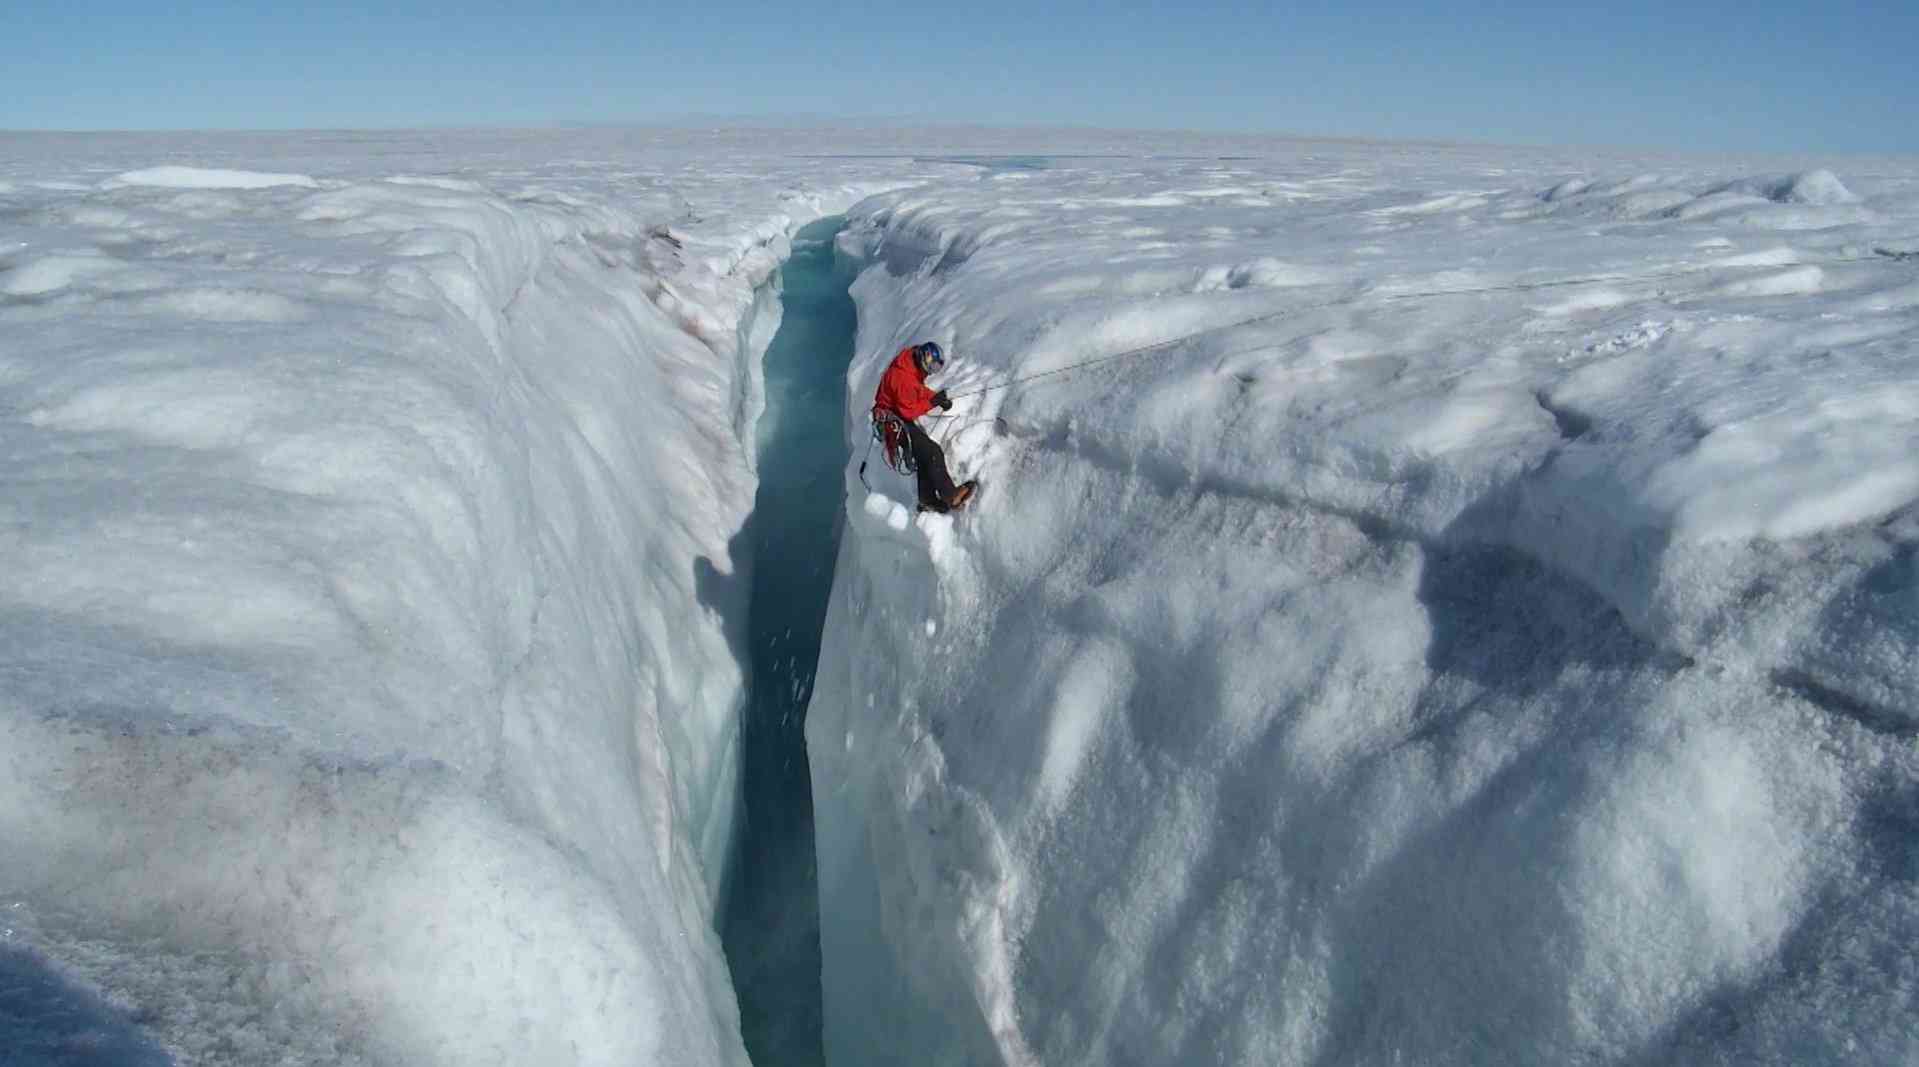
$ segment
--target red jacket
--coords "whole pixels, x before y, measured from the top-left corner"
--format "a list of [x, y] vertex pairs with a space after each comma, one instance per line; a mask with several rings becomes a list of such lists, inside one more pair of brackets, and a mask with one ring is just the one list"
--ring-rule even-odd
[[890, 411], [908, 421], [916, 420], [932, 409], [935, 391], [926, 386], [925, 377], [916, 364], [913, 346], [901, 350], [884, 373], [875, 396], [874, 410]]

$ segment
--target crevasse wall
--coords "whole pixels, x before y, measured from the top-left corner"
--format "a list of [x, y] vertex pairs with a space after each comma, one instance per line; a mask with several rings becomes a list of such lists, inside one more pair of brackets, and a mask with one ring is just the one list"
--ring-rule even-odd
[[741, 668], [726, 629], [736, 586], [728, 544], [752, 504], [751, 433], [760, 405], [758, 356], [779, 321], [769, 281], [793, 228], [855, 192], [787, 193], [782, 207], [702, 226], [676, 194], [642, 183], [611, 197], [603, 179], [496, 188], [463, 178], [327, 178], [168, 166], [7, 194], [27, 209], [8, 213], [0, 432], [9, 447], [0, 732], [0, 877], [7, 943], [125, 1006], [180, 1060], [194, 1062], [744, 1064], [736, 1007], [712, 924], [735, 817]]
[[[818, 839], [827, 1056], [832, 1064], [1177, 1064], [1910, 1062], [1916, 1055], [1909, 943], [1919, 930], [1918, 759], [1919, 433], [1912, 381], [1919, 303], [1909, 263], [1919, 179], [1909, 167], [1757, 176], [1740, 165], [1416, 146], [1317, 145], [1246, 159], [1077, 161], [859, 204], [841, 244], [864, 263], [846, 432], [859, 452], [874, 382], [899, 345], [931, 337], [953, 353], [954, 418], [935, 424], [961, 474], [983, 478], [979, 503], [959, 518], [912, 514], [912, 487], [874, 463], [855, 477], [808, 726]], [[976, 395], [976, 391], [1147, 346], [1150, 354]]]

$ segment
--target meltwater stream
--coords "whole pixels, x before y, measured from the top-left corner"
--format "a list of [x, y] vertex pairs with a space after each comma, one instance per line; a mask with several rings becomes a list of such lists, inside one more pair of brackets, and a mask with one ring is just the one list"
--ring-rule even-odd
[[783, 321], [764, 358], [767, 402], [758, 433], [760, 483], [752, 516], [742, 536], [753, 559], [747, 632], [751, 676], [743, 728], [741, 827], [721, 933], [740, 1006], [743, 1037], [756, 1065], [822, 1064], [819, 928], [810, 782], [804, 747], [804, 713], [811, 694], [839, 539], [842, 510], [841, 479], [847, 458], [843, 433], [844, 379], [854, 342], [856, 316], [845, 278], [836, 273], [832, 242], [843, 220], [827, 218], [800, 230], [783, 271]]

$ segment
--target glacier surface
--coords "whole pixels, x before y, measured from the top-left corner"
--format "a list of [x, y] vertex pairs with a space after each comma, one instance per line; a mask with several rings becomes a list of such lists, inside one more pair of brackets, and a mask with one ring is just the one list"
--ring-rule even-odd
[[[800, 225], [843, 210], [860, 329], [848, 390], [845, 528], [808, 727], [817, 826], [827, 1061], [839, 1064], [1912, 1060], [1918, 983], [1907, 947], [1919, 925], [1915, 326], [1919, 328], [1919, 166], [1899, 160], [1752, 160], [1059, 131], [845, 130], [0, 135], [0, 1030], [43, 1059], [199, 1063], [744, 1063], [737, 1009], [714, 925], [738, 817], [740, 529], [753, 502], [762, 351], [780, 318], [773, 276]], [[957, 467], [987, 484], [976, 512], [914, 518], [909, 487], [859, 462], [873, 381], [897, 345], [929, 336], [948, 344], [957, 411], [939, 430]], [[1014, 384], [1154, 343], [1153, 353]]]

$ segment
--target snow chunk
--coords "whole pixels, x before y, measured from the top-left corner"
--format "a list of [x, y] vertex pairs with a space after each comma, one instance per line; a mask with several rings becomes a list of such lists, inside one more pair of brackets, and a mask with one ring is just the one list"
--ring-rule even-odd
[[1726, 283], [1720, 290], [1727, 295], [1753, 297], [1803, 295], [1820, 292], [1825, 286], [1825, 272], [1815, 264], [1777, 272], [1757, 278]]
[[1569, 178], [1549, 188], [1540, 194], [1541, 199], [1548, 202], [1554, 202], [1564, 200], [1586, 192], [1592, 187], [1592, 181], [1581, 178]]
[[124, 269], [123, 263], [99, 255], [50, 255], [26, 260], [0, 275], [0, 293], [25, 297], [53, 294], [87, 278], [114, 273]]
[[319, 183], [308, 175], [172, 165], [165, 165], [125, 172], [108, 181], [107, 185], [140, 186], [180, 189], [254, 189], [289, 186], [317, 188]]
[[1274, 257], [1264, 256], [1228, 267], [1214, 266], [1203, 271], [1191, 288], [1196, 292], [1268, 288], [1272, 289], [1322, 284], [1331, 279], [1331, 274], [1322, 270], [1289, 264]]
[[[1675, 515], [1675, 534], [1696, 541], [1726, 541], [1762, 536], [1778, 539], [1800, 538], [1884, 516], [1919, 498], [1919, 389], [1888, 389], [1851, 396], [1832, 396], [1811, 410], [1784, 412], [1718, 427], [1705, 436], [1689, 453], [1663, 466], [1646, 484], [1646, 500]], [[1847, 432], [1862, 425], [1878, 428], [1872, 433]]]
[[1861, 200], [1831, 170], [1815, 169], [1775, 179], [1746, 179], [1730, 183], [1718, 191], [1750, 194], [1777, 203], [1790, 203], [1820, 206], [1854, 204]]
[[1411, 216], [1463, 211], [1482, 206], [1488, 202], [1488, 194], [1466, 191], [1450, 193], [1413, 203], [1377, 209], [1372, 213], [1381, 216]]
[[1655, 343], [1671, 331], [1671, 323], [1647, 320], [1640, 322], [1631, 328], [1599, 341], [1588, 344], [1585, 349], [1587, 353], [1602, 356], [1610, 356]]
[[[1713, 260], [1711, 265], [1721, 267], [1784, 266], [1800, 263], [1802, 257], [1788, 245], [1723, 257]], [[1703, 243], [1698, 247], [1707, 248], [1725, 247], [1730, 242], [1723, 242], [1719, 244]]]
[[140, 301], [138, 306], [143, 310], [214, 322], [287, 323], [300, 320], [308, 314], [306, 306], [300, 302], [269, 291], [254, 289], [192, 287], [158, 294]]
[[1558, 316], [1568, 316], [1590, 311], [1608, 309], [1631, 303], [1633, 298], [1627, 294], [1616, 289], [1604, 287], [1594, 287], [1565, 297], [1540, 309], [1546, 314]]
[[[913, 516], [907, 507], [881, 492], [872, 492], [867, 495], [863, 506], [866, 514], [895, 532], [904, 532], [911, 524]], [[929, 619], [929, 625], [935, 624]]]

